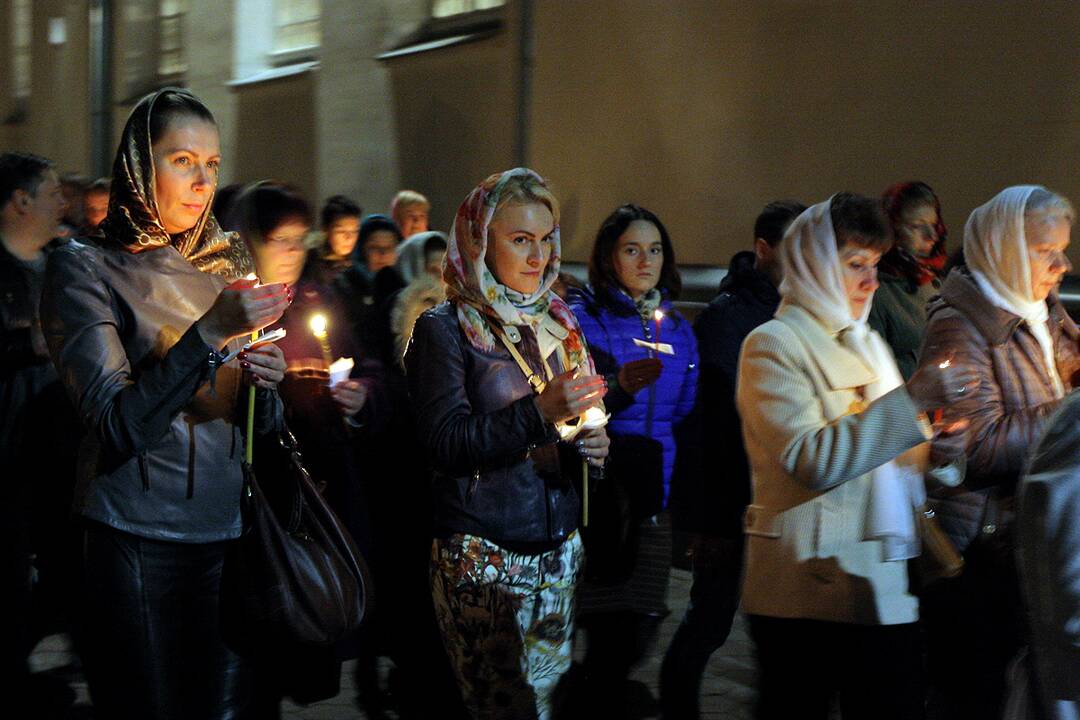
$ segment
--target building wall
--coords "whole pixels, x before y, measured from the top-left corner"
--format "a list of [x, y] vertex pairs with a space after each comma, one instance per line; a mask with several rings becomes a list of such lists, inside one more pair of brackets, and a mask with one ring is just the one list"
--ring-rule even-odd
[[[968, 211], [1007, 184], [1039, 181], [1080, 201], [1080, 175], [1069, 171], [1080, 144], [1080, 112], [1073, 101], [1080, 65], [1073, 41], [1080, 32], [1080, 4], [1059, 2], [991, 3], [890, 0], [868, 3], [851, 0], [680, 0], [670, 4], [644, 0], [533, 0], [535, 50], [527, 162], [550, 178], [562, 202], [566, 255], [583, 260], [600, 220], [618, 204], [632, 200], [654, 209], [669, 226], [683, 262], [720, 264], [749, 243], [752, 222], [761, 205], [776, 197], [815, 202], [842, 188], [875, 195], [895, 180], [924, 179], [940, 191], [955, 247]], [[481, 40], [386, 60], [376, 56], [398, 45], [424, 22], [428, 0], [323, 0], [323, 40], [318, 71], [233, 88], [237, 0], [191, 0], [187, 29], [188, 71], [182, 79], [214, 110], [222, 130], [223, 183], [272, 176], [296, 182], [316, 201], [339, 191], [354, 196], [370, 211], [385, 210], [395, 189], [410, 186], [432, 197], [432, 227], [446, 230], [463, 195], [488, 173], [515, 165], [521, 0], [509, 0], [502, 31]], [[25, 121], [0, 126], [0, 143], [51, 155], [64, 170], [89, 171], [89, 126], [86, 13], [89, 0], [36, 0], [33, 93]], [[125, 21], [125, 8], [151, 0], [115, 0], [114, 134], [117, 138], [135, 93], [125, 83], [122, 50], [157, 41]], [[47, 44], [48, 17], [67, 17], [67, 41], [58, 47]], [[0, 0], [0, 52], [9, 57], [9, 2]], [[10, 79], [0, 63], [0, 108], [11, 117]], [[1080, 242], [1071, 251], [1080, 264]]]
[[272, 178], [290, 182], [298, 186], [308, 197], [315, 198], [317, 191], [317, 163], [315, 139], [316, 127], [315, 105], [317, 73], [309, 72], [284, 78], [236, 88], [234, 179], [245, 182]]
[[431, 228], [447, 231], [458, 207], [472, 188], [490, 174], [513, 166], [517, 81], [514, 60], [516, 50], [508, 31], [492, 38], [445, 49], [387, 60], [391, 78], [390, 102], [397, 121], [395, 130], [399, 155], [401, 185], [415, 189], [427, 195], [432, 203]]
[[[765, 202], [781, 197], [816, 202], [843, 188], [875, 195], [895, 180], [924, 179], [940, 192], [953, 244], [959, 244], [967, 213], [1007, 184], [1044, 183], [1080, 201], [1080, 175], [1071, 168], [1080, 148], [1080, 110], [1074, 102], [1080, 59], [1073, 50], [1080, 27], [1080, 5], [1074, 3], [810, 2], [679, 1], [675, 7], [646, 0], [547, 0], [535, 3], [537, 46], [531, 163], [550, 176], [568, 210], [564, 226], [568, 257], [582, 259], [603, 217], [621, 202], [634, 201], [650, 207], [669, 225], [682, 262], [725, 263], [733, 252], [749, 245], [753, 218]], [[1073, 243], [1074, 263], [1080, 260], [1080, 243]]]
[[[0, 135], [6, 148], [38, 153], [55, 161], [61, 171], [89, 172], [90, 127], [89, 103], [87, 2], [68, 0], [35, 0], [32, 4], [33, 35], [32, 46], [31, 95], [25, 105], [24, 120], [4, 124]], [[12, 82], [8, 72], [11, 47], [10, 2], [0, 4], [3, 15], [0, 31], [4, 35], [0, 46], [4, 55], [4, 78], [0, 86], [3, 91], [3, 118], [10, 118], [19, 106], [11, 97]], [[51, 18], [62, 19], [66, 33], [65, 41], [56, 45], [49, 42], [49, 22]]]

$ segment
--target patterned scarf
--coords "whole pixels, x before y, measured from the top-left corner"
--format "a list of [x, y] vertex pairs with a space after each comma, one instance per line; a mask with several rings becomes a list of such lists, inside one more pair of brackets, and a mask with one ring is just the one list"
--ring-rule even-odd
[[485, 263], [489, 226], [501, 195], [510, 179], [521, 176], [530, 176], [543, 185], [543, 179], [533, 171], [525, 168], [516, 168], [490, 177], [472, 191], [459, 208], [451, 231], [443, 269], [443, 279], [447, 287], [447, 296], [456, 306], [459, 322], [469, 342], [480, 351], [491, 353], [495, 351], [497, 341], [488, 324], [488, 318], [501, 325], [526, 325], [536, 329], [548, 315], [569, 332], [562, 345], [573, 368], [582, 365], [591, 375], [594, 371], [592, 361], [586, 348], [578, 322], [569, 308], [551, 289], [559, 273], [561, 245], [557, 221], [551, 237], [551, 255], [538, 290], [527, 296], [516, 292], [499, 283]]
[[171, 237], [160, 220], [155, 197], [155, 179], [150, 134], [150, 120], [155, 102], [167, 94], [185, 95], [198, 102], [185, 91], [169, 87], [143, 98], [132, 111], [125, 126], [114, 164], [112, 184], [108, 213], [97, 234], [124, 247], [128, 252], [136, 253], [172, 246], [198, 270], [233, 280], [254, 271], [254, 263], [246, 246], [236, 233], [224, 233], [211, 212], [213, 194], [209, 197], [200, 217], [191, 229]]

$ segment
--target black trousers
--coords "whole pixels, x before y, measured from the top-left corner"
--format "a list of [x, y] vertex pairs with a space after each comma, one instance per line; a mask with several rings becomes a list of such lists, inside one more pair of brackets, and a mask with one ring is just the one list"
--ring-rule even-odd
[[696, 720], [700, 715], [699, 699], [702, 677], [711, 655], [724, 644], [731, 630], [739, 602], [742, 565], [743, 538], [711, 538], [702, 542], [692, 556], [693, 583], [691, 588], [689, 605], [664, 657], [660, 677], [661, 703], [665, 720]]
[[231, 720], [245, 716], [248, 691], [239, 658], [225, 647], [219, 632], [219, 587], [226, 543], [189, 544], [149, 540], [94, 523], [87, 528], [85, 542], [86, 612], [83, 620], [84, 664], [97, 720]]
[[929, 717], [935, 720], [980, 720], [1000, 717], [1006, 697], [1006, 673], [1008, 664], [1016, 655], [1026, 634], [1021, 598], [1012, 547], [1007, 541], [992, 542], [980, 537], [964, 552], [965, 568], [959, 577], [940, 581], [924, 589], [921, 600], [921, 614], [926, 633], [929, 694]]
[[756, 716], [759, 720], [828, 719], [831, 701], [838, 693], [843, 720], [917, 720], [924, 717], [924, 697], [920, 632], [917, 624], [870, 626], [812, 620], [776, 618], [752, 615], [749, 622], [759, 665], [759, 702]]

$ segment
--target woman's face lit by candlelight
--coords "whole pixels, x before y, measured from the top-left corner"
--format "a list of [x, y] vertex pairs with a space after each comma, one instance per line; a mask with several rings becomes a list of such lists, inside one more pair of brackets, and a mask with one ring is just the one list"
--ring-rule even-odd
[[551, 255], [552, 247], [551, 241], [554, 228], [554, 218], [550, 209], [542, 203], [520, 203], [512, 202], [505, 205], [496, 212], [488, 226], [488, 240], [485, 261], [497, 281], [508, 288], [524, 295], [531, 295], [540, 287]]
[[168, 234], [182, 233], [194, 227], [212, 197], [216, 187], [220, 160], [220, 141], [217, 127], [210, 122], [189, 116], [179, 116], [171, 121], [162, 135], [152, 146], [155, 192], [155, 201], [161, 223]]
[[1025, 221], [1025, 230], [1033, 300], [1044, 301], [1060, 283], [1063, 275], [1071, 270], [1072, 266], [1065, 253], [1070, 243], [1071, 226], [1069, 222], [1062, 218], [1048, 220]]
[[848, 301], [852, 319], [860, 319], [879, 285], [877, 274], [877, 266], [882, 255], [880, 251], [868, 249], [852, 244], [846, 244], [839, 252], [844, 288]]
[[294, 218], [285, 220], [259, 241], [250, 243], [258, 274], [262, 283], [280, 283], [293, 284], [297, 282], [303, 270], [306, 257], [304, 239], [309, 229], [308, 224], [299, 219]]
[[636, 301], [657, 286], [659, 281], [664, 260], [662, 240], [659, 230], [654, 224], [646, 220], [634, 220], [619, 238], [613, 252], [613, 263], [616, 276], [623, 289]]

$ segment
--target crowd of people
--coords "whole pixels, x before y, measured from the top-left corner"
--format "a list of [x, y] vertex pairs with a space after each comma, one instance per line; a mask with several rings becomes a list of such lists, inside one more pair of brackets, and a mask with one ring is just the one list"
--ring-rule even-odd
[[[753, 226], [752, 247], [733, 256], [715, 299], [691, 321], [676, 306], [682, 287], [673, 238], [654, 211], [626, 203], [599, 222], [584, 284], [561, 270], [560, 203], [543, 177], [525, 167], [492, 174], [465, 197], [447, 234], [428, 229], [429, 201], [416, 191], [402, 190], [381, 215], [337, 194], [317, 211], [297, 187], [276, 179], [218, 188], [221, 145], [212, 112], [188, 92], [167, 88], [139, 101], [124, 128], [111, 177], [88, 183], [27, 152], [0, 154], [0, 457], [12, 490], [3, 523], [4, 587], [13, 604], [3, 616], [3, 690], [28, 717], [62, 712], [62, 694], [29, 671], [28, 654], [46, 633], [69, 632], [99, 719], [276, 718], [285, 695], [306, 703], [337, 693], [342, 659], [356, 659], [357, 704], [369, 717], [519, 719], [640, 716], [651, 700], [668, 720], [698, 718], [701, 680], [710, 656], [726, 642], [739, 607], [745, 613], [758, 662], [758, 718], [1047, 719], [1080, 718], [1077, 429], [1080, 332], [1058, 298], [1075, 211], [1067, 198], [1037, 185], [1007, 187], [970, 214], [961, 244], [950, 248], [938, 196], [923, 181], [893, 185], [876, 199], [842, 191], [810, 206], [787, 200], [766, 204]], [[364, 628], [294, 668], [239, 654], [223, 640], [220, 590], [225, 554], [243, 529], [244, 441], [270, 441], [286, 427], [297, 437], [304, 463], [372, 569], [376, 603]], [[665, 615], [675, 533], [688, 537], [693, 581], [689, 606], [665, 652], [655, 701], [629, 674], [653, 647]], [[939, 528], [964, 560], [950, 578], [927, 571], [928, 528]], [[241, 347], [254, 332], [286, 329], [278, 342]], [[254, 420], [244, 424], [249, 386]]]

